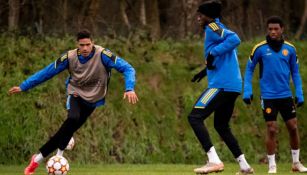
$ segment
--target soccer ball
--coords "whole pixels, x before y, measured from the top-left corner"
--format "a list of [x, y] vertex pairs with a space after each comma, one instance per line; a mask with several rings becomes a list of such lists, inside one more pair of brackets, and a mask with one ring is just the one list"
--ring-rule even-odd
[[68, 162], [64, 157], [60, 156], [54, 156], [50, 158], [47, 163], [46, 168], [48, 175], [66, 175], [69, 170], [69, 166]]
[[72, 136], [66, 148], [64, 149], [68, 150], [72, 150], [74, 148], [75, 142], [73, 137]]

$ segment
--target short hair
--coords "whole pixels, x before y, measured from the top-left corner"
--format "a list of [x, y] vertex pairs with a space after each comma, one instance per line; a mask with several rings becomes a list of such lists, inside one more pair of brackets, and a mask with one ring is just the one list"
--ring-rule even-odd
[[83, 30], [78, 32], [76, 38], [78, 42], [81, 38], [82, 39], [87, 38], [92, 39], [91, 36], [91, 34], [89, 30], [85, 29]]
[[284, 27], [284, 23], [282, 18], [279, 16], [272, 16], [268, 18], [267, 21], [267, 26], [270, 24], [278, 24], [281, 26], [279, 27]]

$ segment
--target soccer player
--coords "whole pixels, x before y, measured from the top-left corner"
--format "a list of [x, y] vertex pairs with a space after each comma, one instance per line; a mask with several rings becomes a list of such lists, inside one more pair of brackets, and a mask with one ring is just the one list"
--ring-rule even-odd
[[57, 155], [62, 155], [70, 139], [76, 131], [80, 128], [95, 109], [95, 108], [105, 104], [105, 98], [108, 88], [108, 84], [111, 73], [111, 69], [114, 68], [119, 72], [123, 74], [125, 78], [125, 84], [126, 88], [123, 97], [125, 99], [127, 98], [129, 103], [135, 104], [138, 100], [138, 98], [134, 90], [135, 82], [135, 71], [133, 67], [123, 59], [115, 55], [109, 50], [97, 45], [94, 45], [90, 32], [86, 30], [77, 33], [77, 42], [78, 48], [71, 50], [64, 54], [53, 63], [49, 64], [48, 66], [34, 74], [17, 86], [12, 87], [9, 91], [10, 94], [13, 94], [28, 90], [48, 80], [66, 69], [69, 71], [70, 75], [67, 81], [66, 87], [68, 96], [67, 103], [68, 116], [55, 135], [39, 149], [39, 153], [33, 155], [29, 165], [25, 168], [24, 173], [26, 175], [34, 174], [35, 170], [46, 156], [55, 150], [58, 149]]
[[194, 169], [195, 173], [199, 174], [217, 172], [224, 170], [224, 165], [220, 159], [212, 143], [207, 130], [203, 122], [210, 114], [214, 112], [214, 127], [228, 147], [238, 162], [240, 167], [240, 171], [244, 174], [252, 174], [253, 170], [246, 160], [244, 155], [241, 150], [236, 139], [232, 133], [229, 124], [237, 97], [239, 96], [242, 89], [242, 80], [239, 68], [239, 64], [237, 58], [236, 47], [240, 44], [240, 40], [237, 34], [226, 28], [224, 24], [221, 23], [219, 19], [222, 7], [220, 1], [208, 1], [198, 7], [198, 23], [203, 28], [205, 35], [204, 47], [205, 51], [205, 58], [207, 67], [199, 73], [193, 77], [192, 81], [201, 80], [204, 76], [208, 75], [208, 87], [200, 96], [188, 117], [189, 122], [208, 157], [208, 163], [202, 167]]
[[[301, 106], [304, 102], [301, 77], [299, 71], [299, 64], [296, 53], [295, 47], [290, 43], [283, 39], [284, 24], [281, 18], [276, 16], [272, 16], [267, 21], [267, 34], [266, 39], [255, 46], [252, 51], [248, 62], [246, 66], [244, 87], [243, 100], [246, 104], [250, 104], [253, 98], [252, 85], [252, 77], [255, 68], [258, 62], [260, 66], [260, 78], [261, 100], [261, 104], [264, 118], [266, 122], [267, 129], [266, 140], [267, 156], [269, 164], [268, 173], [277, 173], [275, 158], [277, 127], [276, 118], [279, 111], [287, 127], [290, 138], [290, 143], [293, 162], [292, 167], [292, 171], [307, 172], [307, 168], [302, 165], [299, 160], [299, 135], [297, 127], [296, 108]], [[295, 103], [294, 103], [290, 87], [290, 75], [291, 75], [295, 88], [296, 95], [295, 96]]]

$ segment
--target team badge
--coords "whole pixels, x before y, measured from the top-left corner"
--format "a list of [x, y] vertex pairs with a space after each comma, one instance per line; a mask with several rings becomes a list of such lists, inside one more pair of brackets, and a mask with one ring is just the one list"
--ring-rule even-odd
[[272, 110], [271, 108], [266, 108], [266, 110], [265, 110], [267, 114], [269, 114], [273, 111]]
[[288, 51], [287, 49], [283, 49], [282, 52], [283, 55], [286, 56], [287, 56], [289, 52]]

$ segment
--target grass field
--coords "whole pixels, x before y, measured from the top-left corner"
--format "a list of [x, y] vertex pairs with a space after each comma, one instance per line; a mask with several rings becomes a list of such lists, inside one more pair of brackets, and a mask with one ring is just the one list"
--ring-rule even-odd
[[[197, 165], [170, 164], [141, 164], [143, 165], [135, 164], [104, 164], [100, 165], [71, 165], [71, 171], [67, 174], [72, 175], [194, 175], [193, 170]], [[6, 166], [0, 165], [0, 175], [19, 175], [23, 174], [23, 170], [24, 166]], [[225, 164], [225, 170], [217, 175], [235, 175], [238, 170], [238, 164]], [[294, 173], [290, 171], [290, 164], [278, 164], [278, 175], [300, 174], [298, 173]], [[255, 170], [255, 174], [259, 175], [263, 175], [267, 174], [267, 169], [266, 165], [253, 164], [255, 165], [252, 165]], [[45, 173], [45, 169], [42, 165], [38, 170], [36, 174], [41, 175], [48, 174]]]

